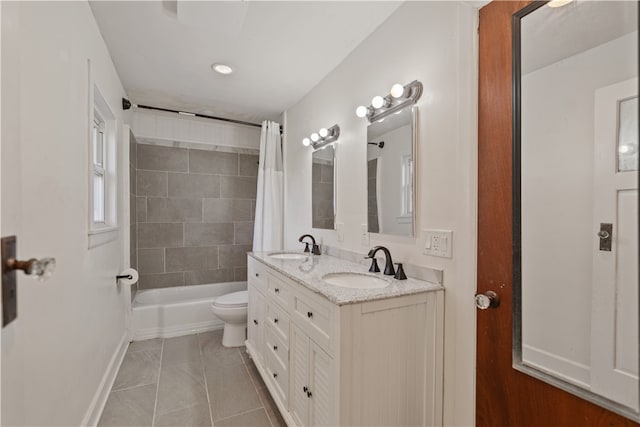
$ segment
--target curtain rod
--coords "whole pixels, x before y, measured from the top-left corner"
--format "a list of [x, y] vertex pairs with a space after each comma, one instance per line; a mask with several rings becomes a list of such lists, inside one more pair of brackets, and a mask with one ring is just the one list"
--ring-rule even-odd
[[[145, 105], [133, 104], [126, 98], [122, 98], [123, 109], [126, 110], [130, 109], [133, 106], [139, 108], [168, 112], [189, 116], [204, 118], [208, 119], [228, 122], [232, 123], [261, 128], [263, 124], [259, 124], [245, 121], [201, 114], [163, 108], [150, 106]], [[282, 128], [280, 125], [280, 131], [282, 134]]]

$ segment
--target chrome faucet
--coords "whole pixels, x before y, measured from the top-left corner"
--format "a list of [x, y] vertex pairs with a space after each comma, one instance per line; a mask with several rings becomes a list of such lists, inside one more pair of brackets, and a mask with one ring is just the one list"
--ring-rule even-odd
[[386, 247], [380, 246], [375, 246], [368, 252], [368, 256], [365, 258], [372, 258], [372, 263], [369, 272], [378, 272], [380, 271], [378, 267], [375, 255], [379, 250], [383, 251], [385, 255], [385, 260], [386, 260], [384, 272], [385, 275], [395, 275], [395, 271], [392, 260], [390, 252]]
[[312, 242], [311, 241], [312, 246], [311, 253], [315, 255], [321, 255], [319, 245], [317, 245], [315, 239], [312, 235], [308, 234], [305, 234], [301, 236], [300, 235], [299, 242], [304, 243], [305, 243], [305, 247], [304, 252], [310, 252], [309, 247], [310, 242], [303, 242], [304, 238], [308, 237], [310, 238]]

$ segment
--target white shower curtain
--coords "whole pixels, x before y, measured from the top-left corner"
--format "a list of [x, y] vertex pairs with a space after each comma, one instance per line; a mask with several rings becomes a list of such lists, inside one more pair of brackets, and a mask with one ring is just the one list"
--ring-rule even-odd
[[263, 121], [260, 142], [260, 148], [255, 219], [253, 245], [253, 251], [258, 252], [278, 250], [283, 249], [283, 167], [280, 128], [279, 123], [268, 121]]

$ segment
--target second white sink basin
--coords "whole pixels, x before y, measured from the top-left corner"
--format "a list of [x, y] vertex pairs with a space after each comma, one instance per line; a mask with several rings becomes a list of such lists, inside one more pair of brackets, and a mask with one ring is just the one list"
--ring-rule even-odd
[[293, 252], [295, 253], [276, 253], [267, 255], [271, 258], [286, 260], [298, 260], [305, 259], [309, 256], [301, 253], [297, 253]]
[[389, 285], [389, 283], [382, 279], [371, 275], [354, 273], [332, 273], [321, 277], [324, 281], [332, 285], [348, 288], [361, 289], [376, 289], [383, 288]]

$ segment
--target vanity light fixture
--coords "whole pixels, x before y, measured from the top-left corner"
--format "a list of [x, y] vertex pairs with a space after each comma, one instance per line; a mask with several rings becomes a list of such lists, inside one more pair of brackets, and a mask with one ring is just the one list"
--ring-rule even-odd
[[329, 128], [321, 128], [316, 134], [315, 132], [310, 135], [310, 137], [306, 137], [302, 140], [303, 146], [312, 146], [316, 150], [325, 148], [330, 144], [336, 142], [340, 134], [340, 127], [336, 124]]
[[372, 100], [370, 106], [359, 106], [356, 110], [356, 115], [361, 118], [367, 117], [370, 123], [380, 121], [385, 117], [393, 113], [398, 112], [407, 106], [416, 103], [422, 95], [423, 87], [421, 82], [415, 80], [405, 85], [397, 84], [393, 85], [388, 95], [384, 97], [380, 96], [375, 96]]

